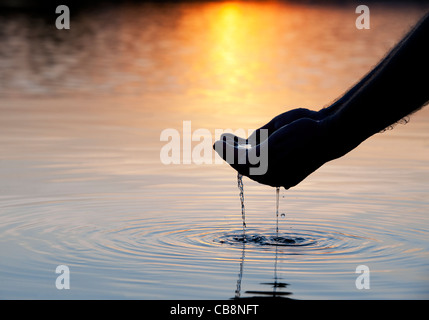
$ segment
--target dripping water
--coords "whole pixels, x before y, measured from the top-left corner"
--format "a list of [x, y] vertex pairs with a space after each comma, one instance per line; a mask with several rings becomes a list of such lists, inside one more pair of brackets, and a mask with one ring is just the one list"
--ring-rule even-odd
[[276, 187], [276, 236], [278, 239], [279, 223], [279, 191], [280, 187]]
[[237, 177], [238, 187], [240, 191], [241, 210], [242, 214], [243, 232], [243, 241], [245, 237], [246, 222], [245, 224], [245, 213], [244, 198], [244, 194], [243, 185], [242, 176], [239, 172], [237, 175]]

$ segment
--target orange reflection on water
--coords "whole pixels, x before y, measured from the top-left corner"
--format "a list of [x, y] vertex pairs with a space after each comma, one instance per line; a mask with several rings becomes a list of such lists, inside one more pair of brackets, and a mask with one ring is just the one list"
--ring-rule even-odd
[[203, 54], [197, 57], [197, 61], [192, 61], [192, 77], [199, 80], [205, 86], [198, 86], [191, 88], [191, 92], [196, 92], [222, 99], [228, 102], [235, 101], [238, 95], [241, 99], [255, 98], [255, 89], [261, 89], [264, 85], [263, 79], [273, 75], [273, 68], [269, 66], [276, 37], [272, 23], [268, 23], [276, 13], [272, 5], [266, 5], [232, 2], [207, 4], [202, 8], [188, 13], [192, 16], [185, 16], [184, 19], [189, 19], [194, 22], [186, 32], [193, 34], [197, 32], [201, 35], [201, 28], [203, 28], [204, 42], [199, 36], [191, 37], [192, 46], [202, 47]]

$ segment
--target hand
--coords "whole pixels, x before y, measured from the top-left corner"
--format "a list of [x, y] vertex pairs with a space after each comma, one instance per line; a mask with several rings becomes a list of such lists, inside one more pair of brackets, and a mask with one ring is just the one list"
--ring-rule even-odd
[[[296, 185], [327, 161], [333, 153], [329, 152], [330, 136], [331, 132], [328, 128], [324, 113], [303, 109], [295, 109], [275, 117], [268, 123], [254, 132], [247, 140], [231, 134], [223, 134], [220, 140], [215, 142], [214, 149], [226, 160], [226, 154], [234, 154], [234, 161], [229, 161], [231, 166], [240, 173], [260, 183], [276, 187], [282, 186], [288, 189]], [[249, 152], [255, 152], [260, 155], [266, 152], [268, 161], [268, 167], [266, 173], [261, 175], [250, 174], [250, 168], [256, 167], [249, 162]], [[268, 129], [268, 139], [260, 141], [260, 129]], [[241, 148], [242, 144], [250, 144], [250, 148]]]
[[304, 118], [309, 118], [315, 120], [322, 120], [325, 116], [325, 109], [318, 111], [314, 111], [303, 108], [298, 108], [283, 113], [275, 117], [269, 122], [260, 128], [256, 130], [246, 139], [236, 136], [232, 134], [226, 133], [221, 136], [221, 140], [226, 139], [231, 143], [235, 142], [235, 145], [244, 145], [248, 144], [254, 146], [263, 142], [259, 140], [259, 133], [261, 129], [268, 129], [268, 136], [269, 136], [276, 131], [282, 127], [293, 122], [293, 121]]
[[[356, 147], [371, 136], [423, 107], [429, 100], [427, 81], [420, 81], [427, 75], [429, 66], [425, 48], [429, 33], [429, 12], [420, 21], [385, 57], [375, 68], [331, 106], [316, 112], [305, 109], [296, 109], [279, 115], [258, 130], [247, 139], [225, 134], [214, 145], [215, 150], [234, 168], [240, 173], [258, 182], [272, 186], [283, 186], [287, 189], [296, 185], [326, 162], [342, 156]], [[259, 174], [254, 173], [254, 155], [266, 155], [267, 170]], [[261, 129], [267, 129], [268, 134], [260, 140]], [[243, 144], [249, 144], [250, 148], [239, 147]], [[233, 162], [228, 158], [233, 154]]]

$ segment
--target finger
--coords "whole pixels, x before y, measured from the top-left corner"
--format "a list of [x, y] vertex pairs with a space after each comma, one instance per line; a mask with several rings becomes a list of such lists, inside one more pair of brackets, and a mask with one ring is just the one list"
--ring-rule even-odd
[[[254, 147], [264, 142], [267, 137], [268, 139], [269, 133], [269, 129], [265, 128], [265, 126], [256, 130], [251, 134], [247, 140], [247, 143]], [[266, 135], [266, 137], [261, 137], [261, 130], [268, 130], [268, 132]]]
[[226, 141], [228, 143], [232, 145], [238, 145], [247, 144], [246, 139], [244, 139], [231, 133], [223, 133], [220, 138], [220, 140]]
[[223, 159], [236, 170], [240, 173], [244, 175], [248, 175], [248, 170], [249, 165], [247, 159], [247, 155], [248, 149], [239, 147], [231, 144], [225, 140], [219, 140], [215, 142], [213, 147], [218, 154]]

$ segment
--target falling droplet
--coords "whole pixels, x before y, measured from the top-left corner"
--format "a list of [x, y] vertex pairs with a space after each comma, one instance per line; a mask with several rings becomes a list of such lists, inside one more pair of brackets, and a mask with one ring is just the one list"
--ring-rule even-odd
[[279, 212], [278, 214], [279, 202], [279, 193], [280, 187], [276, 187], [276, 215], [277, 219], [276, 224], [276, 235], [278, 238], [278, 218]]
[[242, 179], [242, 175], [239, 173], [238, 172], [237, 177], [238, 187], [240, 191], [241, 210], [242, 212], [243, 231], [243, 239], [246, 239], [244, 238], [246, 226], [245, 219], [245, 215], [244, 196], [244, 192]]
[[282, 213], [281, 216], [283, 219], [285, 217], [285, 213]]

